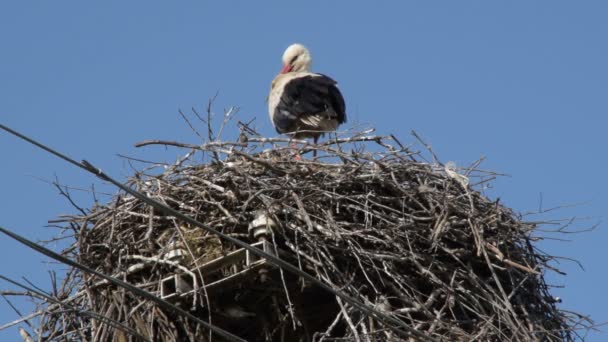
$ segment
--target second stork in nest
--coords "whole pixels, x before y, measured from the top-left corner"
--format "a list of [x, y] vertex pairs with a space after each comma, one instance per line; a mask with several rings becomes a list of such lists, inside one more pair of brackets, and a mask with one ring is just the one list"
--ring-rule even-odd
[[268, 100], [270, 119], [279, 134], [288, 134], [296, 139], [305, 138], [312, 138], [316, 144], [320, 136], [327, 132], [335, 131], [340, 124], [346, 122], [345, 104], [344, 99], [337, 86], [337, 82], [326, 75], [310, 72], [311, 56], [307, 48], [300, 44], [293, 44], [287, 48], [283, 55], [283, 68], [273, 81]]

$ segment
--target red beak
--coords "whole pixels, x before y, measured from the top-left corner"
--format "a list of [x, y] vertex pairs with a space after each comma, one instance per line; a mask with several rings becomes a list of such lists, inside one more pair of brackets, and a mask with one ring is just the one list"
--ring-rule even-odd
[[293, 67], [289, 65], [284, 65], [281, 71], [281, 74], [287, 73], [291, 71], [292, 71]]

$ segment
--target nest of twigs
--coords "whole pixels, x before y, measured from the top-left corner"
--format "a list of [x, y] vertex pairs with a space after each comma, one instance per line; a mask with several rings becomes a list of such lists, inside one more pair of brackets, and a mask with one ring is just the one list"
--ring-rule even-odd
[[[530, 237], [536, 225], [525, 222], [509, 208], [479, 192], [492, 174], [472, 168], [461, 170], [435, 162], [424, 162], [420, 156], [391, 137], [370, 136], [368, 132], [332, 137], [319, 145], [301, 144], [298, 153], [286, 139], [266, 139], [245, 128], [238, 142], [212, 141], [201, 146], [159, 141], [140, 143], [170, 145], [191, 149], [187, 155], [157, 174], [148, 168], [135, 174], [128, 182], [130, 186], [220, 231], [252, 244], [258, 241], [250, 231], [251, 223], [263, 214], [272, 225], [267, 238], [277, 255], [333, 287], [439, 341], [557, 341], [577, 339], [575, 317], [557, 308], [543, 277], [549, 258], [535, 249]], [[192, 293], [174, 302], [205, 320], [250, 341], [386, 341], [403, 339], [394, 330], [299, 277], [268, 265], [263, 272], [252, 272], [225, 286], [204, 287], [247, 269], [245, 261], [232, 262], [211, 275], [195, 269], [238, 249], [200, 228], [185, 225], [174, 217], [165, 216], [131, 196], [119, 193], [110, 203], [94, 207], [85, 215], [69, 218], [67, 226], [76, 232], [75, 244], [64, 252], [79, 262], [161, 296], [161, 279], [192, 271], [198, 284]], [[66, 311], [60, 306], [48, 307], [40, 331], [45, 340], [80, 339], [97, 341], [137, 339], [128, 332], [82, 313], [95, 312], [134, 329], [141, 335], [157, 341], [199, 341], [222, 340], [200, 326], [97, 278], [75, 271], [68, 274], [63, 291], [71, 295], [70, 303], [83, 311]]]

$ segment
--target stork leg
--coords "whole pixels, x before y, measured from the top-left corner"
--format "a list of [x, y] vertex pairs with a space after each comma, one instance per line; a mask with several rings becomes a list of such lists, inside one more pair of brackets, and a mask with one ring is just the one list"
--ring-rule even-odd
[[315, 147], [313, 151], [313, 159], [316, 158], [317, 154], [317, 150], [316, 147], [319, 137], [320, 136], [316, 135], [313, 138], [313, 140]]
[[292, 144], [292, 148], [294, 148], [295, 153], [294, 158], [296, 161], [300, 161], [301, 159], [301, 155], [300, 157], [299, 150], [297, 144], [298, 143], [293, 142]]

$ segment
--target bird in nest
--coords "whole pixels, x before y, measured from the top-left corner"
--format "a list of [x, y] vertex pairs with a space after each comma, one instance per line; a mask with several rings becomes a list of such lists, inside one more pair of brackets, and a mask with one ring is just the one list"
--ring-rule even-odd
[[310, 68], [312, 60], [310, 53], [307, 48], [300, 44], [293, 44], [286, 49], [282, 57], [283, 67], [281, 71], [273, 80], [268, 100], [270, 120], [279, 134], [287, 134], [296, 139], [307, 138], [312, 138], [315, 144], [324, 133], [335, 131], [339, 125], [346, 122], [346, 111], [344, 98], [337, 86], [337, 82], [325, 75], [311, 72]]

